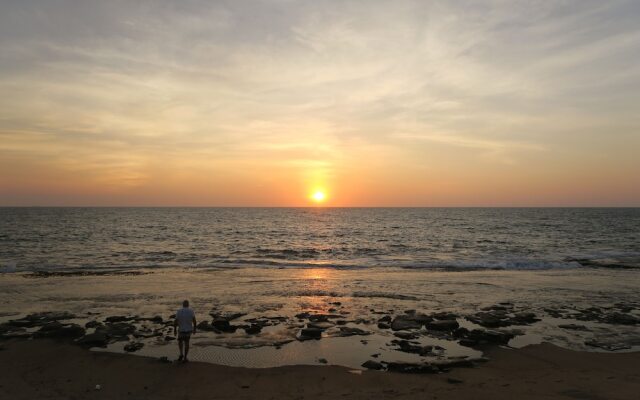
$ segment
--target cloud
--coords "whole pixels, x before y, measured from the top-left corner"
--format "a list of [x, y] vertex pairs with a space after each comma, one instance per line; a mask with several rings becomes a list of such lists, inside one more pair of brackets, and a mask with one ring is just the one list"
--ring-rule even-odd
[[549, 170], [606, 151], [620, 155], [602, 167], [619, 177], [638, 167], [628, 149], [640, 141], [635, 134], [640, 126], [635, 105], [640, 102], [640, 31], [636, 20], [640, 7], [636, 1], [568, 1], [564, 2], [494, 1], [255, 1], [232, 2], [187, 1], [23, 1], [0, 4], [0, 156], [42, 169], [42, 164], [86, 174], [88, 187], [92, 180], [118, 183], [118, 175], [128, 186], [156, 182], [168, 171], [158, 167], [158, 159], [177, 170], [187, 165], [218, 172], [260, 164], [265, 169], [308, 169], [302, 174], [313, 175], [313, 168], [325, 170], [324, 177], [357, 169], [363, 153], [371, 152], [397, 167], [397, 173], [434, 161], [434, 144], [451, 158], [464, 158], [470, 168], [496, 172], [485, 165], [527, 165], [543, 159]]

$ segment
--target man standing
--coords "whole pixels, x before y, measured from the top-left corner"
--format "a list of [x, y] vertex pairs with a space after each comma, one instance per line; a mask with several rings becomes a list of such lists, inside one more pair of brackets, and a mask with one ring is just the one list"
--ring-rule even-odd
[[183, 307], [177, 311], [174, 323], [174, 336], [176, 332], [178, 328], [178, 342], [180, 353], [178, 361], [186, 362], [188, 361], [189, 343], [191, 335], [196, 333], [196, 320], [194, 311], [189, 306], [189, 300], [183, 300]]

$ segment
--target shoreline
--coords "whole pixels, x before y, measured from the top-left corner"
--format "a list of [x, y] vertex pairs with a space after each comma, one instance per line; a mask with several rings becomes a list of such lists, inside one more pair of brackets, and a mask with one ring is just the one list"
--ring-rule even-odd
[[0, 364], [8, 366], [0, 376], [0, 397], [16, 399], [49, 398], [97, 398], [104, 399], [127, 398], [177, 398], [293, 398], [325, 399], [330, 398], [487, 399], [633, 399], [640, 391], [640, 353], [600, 353], [571, 351], [546, 343], [515, 349], [495, 347], [485, 350], [489, 360], [480, 367], [457, 368], [447, 373], [431, 374], [405, 374], [389, 372], [365, 371], [350, 373], [351, 369], [338, 366], [314, 366], [298, 365], [255, 369], [196, 362], [186, 364], [164, 363], [154, 358], [121, 354], [89, 351], [76, 345], [44, 339], [4, 341], [0, 345]]

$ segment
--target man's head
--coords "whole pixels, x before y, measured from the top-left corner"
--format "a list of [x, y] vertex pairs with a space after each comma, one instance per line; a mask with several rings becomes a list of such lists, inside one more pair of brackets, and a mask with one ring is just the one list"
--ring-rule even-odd
[[188, 307], [189, 307], [189, 302], [188, 300], [184, 300], [182, 304], [184, 308], [185, 306], [185, 308]]

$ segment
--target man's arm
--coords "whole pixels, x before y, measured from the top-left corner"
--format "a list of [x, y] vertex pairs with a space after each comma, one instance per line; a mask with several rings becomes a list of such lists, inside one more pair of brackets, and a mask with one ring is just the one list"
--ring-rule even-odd
[[196, 332], [196, 328], [197, 322], [194, 314], [193, 321], [192, 320], [193, 324], [193, 334], [197, 333]]

